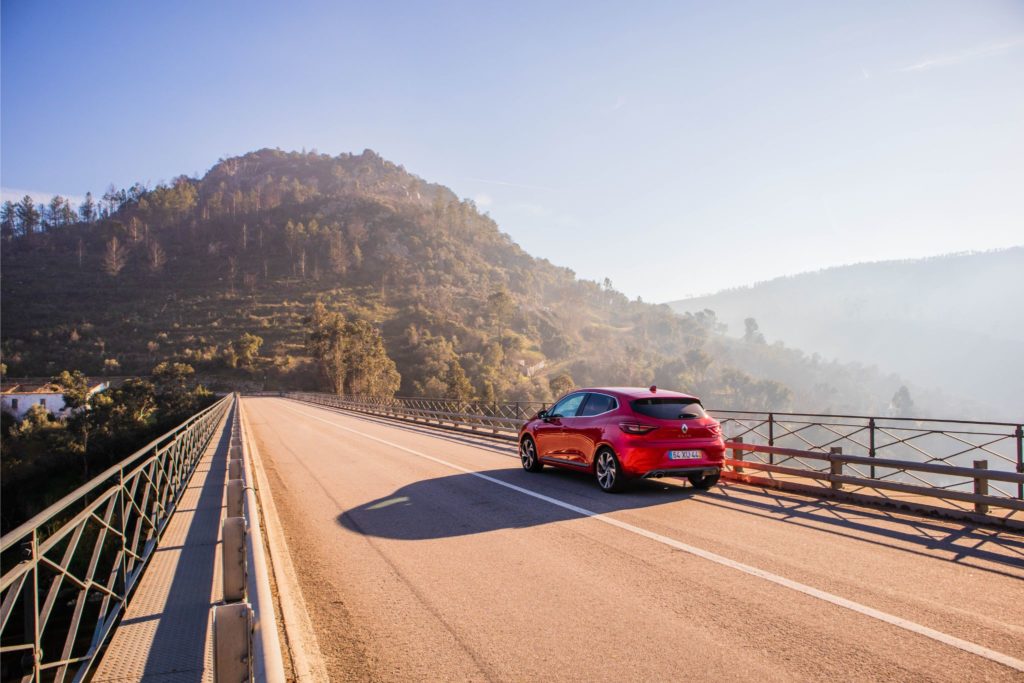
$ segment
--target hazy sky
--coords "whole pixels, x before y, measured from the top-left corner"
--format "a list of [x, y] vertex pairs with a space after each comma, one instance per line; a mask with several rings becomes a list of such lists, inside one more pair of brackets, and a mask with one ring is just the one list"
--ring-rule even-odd
[[5, 199], [26, 192], [69, 195], [205, 172], [218, 158], [267, 146], [335, 153], [371, 148], [419, 175], [473, 199], [527, 250], [594, 280], [607, 276], [628, 296], [661, 301], [830, 265], [1024, 244], [1024, 1], [870, 2], [537, 3], [63, 2], [4, 0], [2, 7], [2, 182]]

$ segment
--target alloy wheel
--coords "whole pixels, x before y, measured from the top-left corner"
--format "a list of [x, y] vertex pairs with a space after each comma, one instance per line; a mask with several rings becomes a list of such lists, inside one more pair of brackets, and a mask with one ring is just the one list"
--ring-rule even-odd
[[602, 489], [608, 490], [614, 487], [617, 474], [617, 466], [613, 455], [608, 450], [601, 453], [598, 459], [596, 476]]
[[528, 470], [534, 468], [536, 461], [536, 456], [535, 447], [532, 441], [526, 438], [522, 443], [520, 450], [520, 454], [523, 467]]

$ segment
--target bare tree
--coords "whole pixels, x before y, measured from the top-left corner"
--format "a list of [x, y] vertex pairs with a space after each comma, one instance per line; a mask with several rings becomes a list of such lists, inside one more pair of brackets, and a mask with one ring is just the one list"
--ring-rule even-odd
[[348, 268], [350, 261], [349, 255], [345, 247], [343, 236], [339, 230], [333, 233], [330, 238], [328, 253], [332, 269], [337, 275], [344, 275]]
[[116, 277], [122, 271], [126, 264], [127, 258], [126, 250], [115, 236], [111, 238], [107, 245], [103, 260], [103, 269], [109, 276]]
[[151, 240], [148, 245], [147, 250], [147, 259], [149, 268], [152, 273], [156, 274], [161, 272], [166, 264], [167, 258], [166, 253], [160, 244], [155, 240]]
[[129, 238], [133, 242], [138, 242], [141, 238], [141, 231], [142, 223], [137, 217], [133, 216], [128, 221], [127, 229]]

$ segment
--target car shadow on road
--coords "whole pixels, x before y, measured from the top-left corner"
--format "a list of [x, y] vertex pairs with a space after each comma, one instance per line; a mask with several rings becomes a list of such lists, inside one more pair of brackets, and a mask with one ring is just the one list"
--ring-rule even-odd
[[[625, 510], [637, 510], [685, 501], [718, 507], [761, 518], [767, 524], [777, 523], [801, 526], [814, 533], [824, 533], [970, 567], [978, 570], [1018, 578], [1024, 577], [1024, 536], [969, 524], [962, 525], [744, 486], [725, 484], [708, 491], [697, 490], [678, 480], [634, 480], [623, 494], [608, 495], [598, 491], [590, 475], [548, 468], [539, 476], [513, 467], [420, 480], [402, 487], [388, 495], [346, 511], [337, 517], [338, 524], [359, 534], [401, 540], [427, 540], [485, 533], [498, 530], [527, 528]], [[495, 486], [495, 481], [529, 491], [534, 496], [506, 487]], [[537, 496], [554, 499], [570, 507], [547, 501]], [[494, 489], [503, 490], [505, 495], [494, 495]]]
[[[421, 480], [399, 488], [389, 495], [345, 511], [336, 519], [343, 527], [364, 535], [403, 540], [424, 540], [485, 533], [503, 529], [525, 528], [624, 510], [652, 507], [684, 500], [705, 493], [692, 488], [646, 480], [633, 482], [625, 492], [613, 496], [599, 491], [591, 475], [548, 468], [540, 475], [528, 473], [518, 468], [505, 468]], [[567, 507], [535, 497], [547, 497], [572, 507]]]

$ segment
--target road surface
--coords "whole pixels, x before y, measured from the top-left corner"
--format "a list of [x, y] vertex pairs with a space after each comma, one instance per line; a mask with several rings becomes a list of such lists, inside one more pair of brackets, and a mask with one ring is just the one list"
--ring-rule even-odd
[[245, 398], [243, 408], [260, 451], [325, 666], [333, 680], [792, 680], [1024, 680], [1024, 536], [863, 508], [726, 483], [702, 493], [677, 480], [640, 481], [622, 495], [602, 494], [590, 477], [547, 469], [537, 475], [522, 471], [512, 444], [352, 414], [278, 398]]

